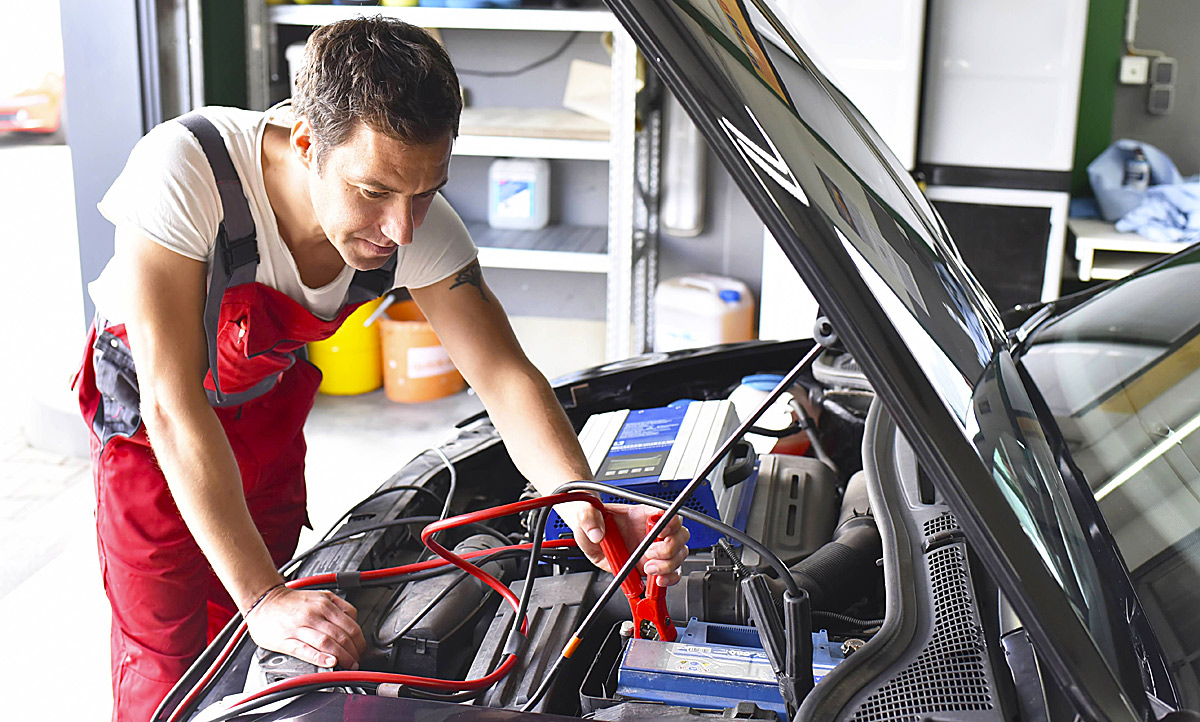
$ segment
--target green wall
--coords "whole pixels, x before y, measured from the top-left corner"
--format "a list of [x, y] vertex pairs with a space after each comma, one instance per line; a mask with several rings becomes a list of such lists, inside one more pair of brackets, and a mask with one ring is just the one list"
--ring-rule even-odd
[[1117, 77], [1123, 48], [1125, 0], [1090, 0], [1079, 109], [1079, 113], [1071, 189], [1072, 196], [1092, 196], [1086, 172], [1087, 165], [1112, 142], [1113, 112]]
[[247, 83], [245, 9], [245, 2], [262, 2], [262, 0], [206, 0], [201, 2], [204, 70], [204, 101], [206, 105], [219, 105], [245, 108], [247, 104]]

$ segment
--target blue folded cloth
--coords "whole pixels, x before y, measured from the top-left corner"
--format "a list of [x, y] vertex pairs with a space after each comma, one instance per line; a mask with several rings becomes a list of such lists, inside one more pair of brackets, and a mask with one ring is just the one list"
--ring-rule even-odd
[[1145, 191], [1140, 204], [1121, 217], [1115, 224], [1116, 230], [1123, 232], [1135, 232], [1149, 240], [1163, 242], [1200, 241], [1200, 183], [1178, 183], [1152, 186]]
[[1083, 219], [1097, 219], [1101, 217], [1098, 205], [1094, 198], [1071, 198], [1069, 205], [1069, 217]]

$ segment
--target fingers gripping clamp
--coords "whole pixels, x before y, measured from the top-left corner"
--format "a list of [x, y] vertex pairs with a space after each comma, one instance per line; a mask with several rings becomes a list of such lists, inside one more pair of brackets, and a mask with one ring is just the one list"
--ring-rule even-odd
[[[629, 602], [633, 619], [635, 637], [643, 639], [658, 639], [662, 641], [675, 641], [677, 632], [667, 612], [665, 587], [659, 585], [655, 575], [649, 575], [644, 585], [640, 574], [636, 568], [622, 582], [622, 589]], [[611, 570], [615, 573], [629, 560], [629, 553], [611, 513], [606, 510], [602, 512], [606, 531], [600, 545]], [[648, 521], [647, 532], [661, 519], [662, 514], [655, 514]]]

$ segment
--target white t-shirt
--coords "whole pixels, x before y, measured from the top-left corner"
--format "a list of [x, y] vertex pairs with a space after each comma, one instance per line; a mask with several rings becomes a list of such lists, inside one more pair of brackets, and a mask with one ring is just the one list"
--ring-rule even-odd
[[[116, 225], [127, 224], [156, 242], [187, 257], [208, 262], [212, 257], [223, 212], [213, 173], [197, 139], [182, 124], [170, 120], [154, 128], [136, 144], [122, 172], [97, 206], [102, 215]], [[295, 261], [280, 235], [264, 184], [261, 153], [264, 130], [270, 118], [267, 113], [209, 106], [200, 110], [220, 131], [240, 179], [254, 221], [260, 258], [255, 281], [281, 291], [319, 317], [329, 319], [336, 316], [355, 271], [348, 266], [331, 282], [316, 289], [303, 284]], [[398, 248], [394, 287], [417, 288], [434, 284], [454, 274], [476, 258], [478, 252], [460, 218], [439, 193], [409, 246]], [[119, 247], [98, 278], [87, 287], [99, 313], [115, 325], [127, 318], [127, 262]]]

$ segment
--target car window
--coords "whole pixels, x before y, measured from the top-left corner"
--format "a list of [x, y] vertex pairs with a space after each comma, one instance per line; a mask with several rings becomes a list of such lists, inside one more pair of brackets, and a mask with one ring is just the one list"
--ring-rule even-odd
[[1200, 504], [1200, 402], [1200, 251], [1192, 251], [1144, 276], [1123, 283], [1037, 331], [1029, 340], [1022, 360], [1056, 418], [1075, 462], [1083, 473], [1118, 544], [1148, 616], [1169, 658], [1177, 665], [1176, 675], [1186, 707], [1200, 706], [1200, 678], [1197, 674], [1200, 646]]

